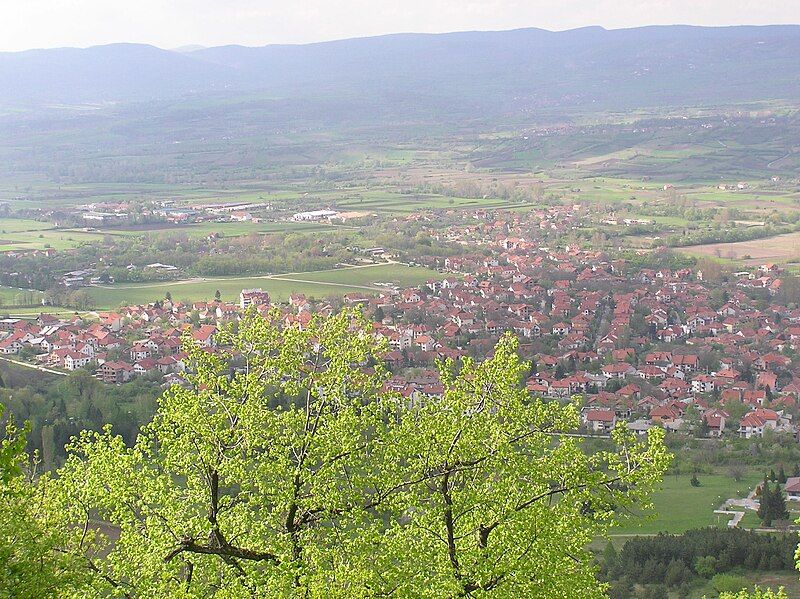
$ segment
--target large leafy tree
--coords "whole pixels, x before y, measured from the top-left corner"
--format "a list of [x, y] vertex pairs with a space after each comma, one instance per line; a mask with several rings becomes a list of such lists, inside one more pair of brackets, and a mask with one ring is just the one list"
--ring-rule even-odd
[[621, 426], [613, 433], [617, 451], [586, 455], [581, 449], [580, 439], [561, 434], [579, 427], [577, 405], [531, 400], [522, 380], [529, 367], [518, 357], [516, 340], [508, 335], [500, 340], [491, 359], [479, 364], [467, 358], [458, 370], [453, 362], [442, 365], [443, 396], [406, 415], [396, 432], [400, 440], [392, 444], [397, 462], [406, 465], [403, 477], [415, 483], [398, 500], [407, 518], [388, 532], [393, 544], [383, 565], [383, 572], [392, 572], [389, 588], [401, 589], [403, 596], [452, 597], [489, 594], [499, 597], [602, 597], [586, 545], [612, 523], [622, 507], [644, 499], [670, 461], [660, 431], [641, 444]]
[[358, 312], [347, 310], [331, 318], [317, 317], [307, 327], [281, 326], [277, 312], [266, 319], [251, 312], [234, 328], [219, 333], [220, 352], [210, 352], [187, 341], [192, 371], [187, 388], [173, 387], [162, 398], [157, 415], [130, 449], [113, 432], [85, 433], [72, 444], [67, 463], [46, 486], [51, 509], [69, 538], [63, 548], [91, 577], [84, 596], [171, 597], [462, 597], [600, 597], [605, 592], [596, 580], [587, 542], [607, 529], [626, 505], [644, 501], [670, 461], [660, 431], [641, 442], [621, 427], [614, 432], [615, 450], [586, 455], [578, 438], [563, 435], [580, 423], [576, 405], [532, 400], [522, 384], [527, 365], [519, 359], [514, 338], [505, 336], [487, 362], [442, 363], [442, 396], [405, 398], [382, 390], [387, 375], [379, 359], [384, 350]]

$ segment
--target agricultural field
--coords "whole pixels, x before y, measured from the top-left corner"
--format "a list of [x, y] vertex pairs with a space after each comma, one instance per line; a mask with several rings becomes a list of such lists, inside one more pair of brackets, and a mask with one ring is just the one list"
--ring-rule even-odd
[[74, 309], [64, 308], [57, 308], [50, 306], [41, 306], [21, 308], [17, 308], [10, 306], [0, 306], [0, 314], [13, 318], [23, 318], [28, 319], [35, 318], [43, 313], [55, 316], [59, 318], [69, 319], [76, 314], [83, 313]]
[[5, 306], [29, 305], [33, 303], [40, 302], [43, 295], [42, 291], [29, 290], [0, 286], [0, 309]]
[[35, 209], [40, 208], [46, 209], [67, 208], [81, 204], [101, 202], [125, 202], [142, 199], [169, 200], [194, 197], [217, 201], [227, 193], [236, 193], [236, 190], [216, 190], [212, 188], [206, 188], [172, 185], [166, 184], [130, 183], [103, 183], [58, 185], [38, 180], [26, 181], [24, 186], [0, 182], [0, 199], [15, 208]]
[[685, 194], [687, 199], [700, 203], [706, 203], [717, 206], [727, 206], [746, 209], [777, 210], [788, 208], [797, 208], [800, 197], [797, 193], [779, 191], [768, 189], [756, 189], [745, 191], [722, 191], [715, 189], [702, 189], [696, 190], [687, 190]]
[[484, 199], [449, 197], [435, 195], [413, 194], [399, 194], [401, 193], [385, 192], [370, 192], [361, 194], [357, 193], [349, 197], [338, 200], [333, 204], [333, 208], [342, 211], [365, 211], [376, 212], [380, 214], [403, 214], [416, 212], [421, 210], [444, 209], [473, 209], [504, 208], [514, 206], [501, 198], [488, 198]]
[[319, 283], [364, 286], [373, 286], [377, 283], [389, 283], [402, 287], [416, 286], [430, 279], [440, 279], [444, 276], [433, 270], [420, 267], [408, 267], [402, 263], [367, 265], [332, 270], [303, 273], [294, 273], [275, 275], [274, 279], [295, 280], [305, 280]]
[[695, 256], [706, 256], [740, 261], [745, 264], [756, 265], [765, 262], [773, 262], [784, 263], [793, 262], [800, 258], [800, 232], [795, 232], [773, 237], [740, 242], [718, 243], [682, 247], [675, 250]]
[[727, 499], [745, 497], [760, 482], [762, 475], [752, 472], [743, 477], [738, 483], [726, 474], [698, 474], [701, 485], [693, 488], [690, 483], [691, 475], [666, 475], [661, 489], [654, 494], [653, 502], [654, 508], [652, 512], [633, 516], [629, 522], [612, 530], [612, 535], [628, 535], [655, 534], [659, 532], [680, 533], [693, 528], [709, 526], [726, 526], [729, 517], [712, 513]]
[[168, 291], [176, 301], [199, 301], [212, 299], [218, 289], [223, 301], [236, 302], [242, 288], [260, 287], [269, 292], [274, 301], [283, 302], [293, 293], [301, 293], [310, 297], [321, 298], [342, 295], [353, 292], [376, 294], [382, 290], [373, 283], [391, 282], [400, 285], [418, 285], [431, 278], [441, 278], [440, 274], [428, 269], [392, 264], [347, 268], [338, 270], [279, 275], [242, 277], [226, 277], [143, 284], [118, 285], [86, 288], [99, 308], [114, 308], [124, 304], [142, 304], [162, 299]]
[[10, 234], [22, 232], [37, 231], [54, 228], [54, 225], [51, 223], [30, 219], [4, 218], [0, 218], [0, 235]]
[[0, 251], [27, 250], [41, 250], [49, 248], [60, 250], [72, 249], [83, 243], [102, 240], [104, 236], [100, 233], [75, 230], [41, 229], [43, 230], [26, 231], [4, 234], [0, 232]]
[[[97, 229], [97, 233], [107, 234], [113, 236], [142, 236], [146, 235], [169, 236], [204, 237], [215, 233], [227, 237], [234, 237], [256, 233], [261, 234], [291, 232], [317, 232], [321, 233], [330, 231], [343, 225], [332, 225], [321, 223], [285, 221], [273, 222], [208, 222], [183, 224], [161, 223], [152, 223], [147, 225], [126, 227], [106, 227]], [[77, 229], [69, 231], [81, 232]]]

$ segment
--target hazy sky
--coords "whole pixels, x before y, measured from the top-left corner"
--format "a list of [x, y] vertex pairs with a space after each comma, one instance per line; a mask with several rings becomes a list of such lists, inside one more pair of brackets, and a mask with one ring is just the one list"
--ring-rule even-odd
[[272, 43], [299, 43], [398, 32], [433, 32], [538, 27], [557, 30], [593, 25], [616, 28], [653, 24], [683, 23], [705, 25], [800, 23], [800, 0], [402, 0], [11, 0], [0, 0], [0, 50], [18, 50], [43, 47], [84, 46], [116, 42], [141, 42], [169, 48], [192, 44], [215, 45], [235, 43], [247, 45], [264, 45]]

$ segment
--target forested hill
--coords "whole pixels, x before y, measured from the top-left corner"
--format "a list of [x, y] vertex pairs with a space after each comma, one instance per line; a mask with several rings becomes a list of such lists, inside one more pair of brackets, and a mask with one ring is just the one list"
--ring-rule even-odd
[[395, 114], [407, 111], [469, 115], [498, 114], [526, 114], [572, 107], [580, 109], [623, 109], [633, 107], [714, 104], [800, 97], [800, 26], [701, 28], [687, 25], [614, 30], [593, 27], [560, 32], [531, 29], [497, 32], [468, 32], [436, 35], [403, 34], [303, 45], [274, 45], [257, 48], [231, 46], [176, 52], [141, 45], [121, 44], [81, 49], [54, 49], [0, 54], [0, 105], [7, 107], [118, 103], [175, 99], [186, 96], [222, 98], [281, 98], [309, 102], [309, 114], [324, 106], [346, 105], [350, 99], [369, 99], [385, 113]]

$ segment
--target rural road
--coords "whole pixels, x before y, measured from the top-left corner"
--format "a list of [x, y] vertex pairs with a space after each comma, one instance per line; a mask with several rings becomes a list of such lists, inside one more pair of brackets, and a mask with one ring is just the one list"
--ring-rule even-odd
[[792, 152], [791, 150], [788, 152], [783, 156], [770, 162], [766, 165], [766, 168], [771, 169], [772, 169], [774, 165], [788, 157], [791, 156]]
[[0, 357], [0, 360], [14, 364], [20, 366], [32, 369], [51, 374], [62, 376], [68, 376], [68, 373], [24, 362], [5, 357]]

